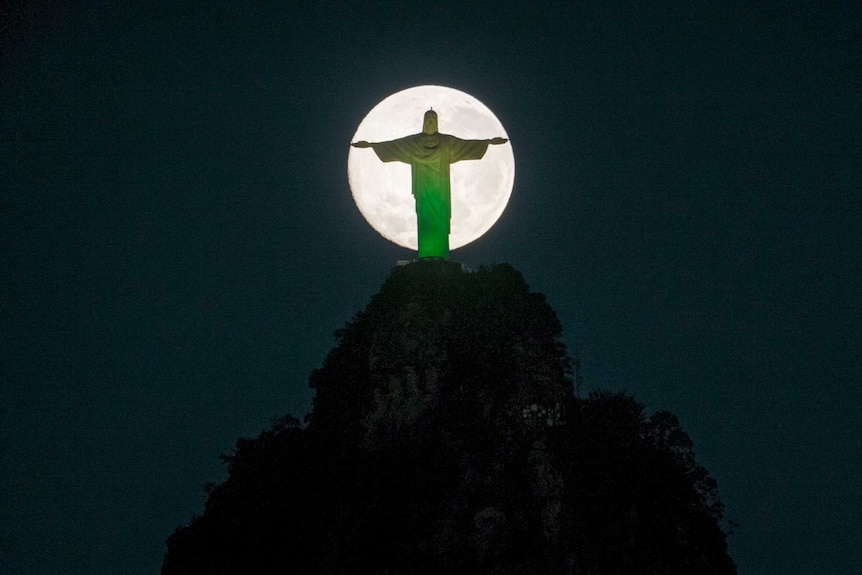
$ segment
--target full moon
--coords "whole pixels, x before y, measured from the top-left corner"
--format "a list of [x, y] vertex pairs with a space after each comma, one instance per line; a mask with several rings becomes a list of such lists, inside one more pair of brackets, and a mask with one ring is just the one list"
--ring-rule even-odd
[[[432, 108], [438, 115], [438, 129], [440, 133], [451, 134], [463, 139], [487, 139], [508, 136], [500, 122], [488, 107], [469, 94], [447, 87], [428, 85], [410, 88], [391, 95], [376, 105], [359, 124], [352, 141], [382, 142], [422, 132], [424, 112]], [[450, 249], [455, 249], [468, 244], [481, 236], [492, 227], [505, 209], [512, 192], [514, 180], [514, 157], [511, 143], [490, 146], [482, 159], [457, 162], [450, 167], [451, 197], [451, 218]], [[401, 162], [382, 163], [372, 149], [359, 149], [351, 147], [348, 156], [348, 179], [354, 200], [361, 213], [373, 228], [385, 238], [403, 247], [416, 250], [418, 246], [415, 204], [411, 191], [411, 167]]]

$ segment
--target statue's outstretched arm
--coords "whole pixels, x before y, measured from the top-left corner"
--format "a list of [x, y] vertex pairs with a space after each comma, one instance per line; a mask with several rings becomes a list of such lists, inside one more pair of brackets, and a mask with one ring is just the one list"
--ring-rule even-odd
[[509, 141], [508, 140], [508, 139], [500, 137], [496, 137], [489, 140], [489, 143], [493, 145], [497, 145], [504, 144]]
[[415, 138], [414, 136], [409, 136], [389, 141], [377, 142], [358, 141], [350, 144], [357, 148], [372, 148], [380, 160], [384, 162], [398, 161], [408, 163], [413, 160], [412, 149], [415, 148], [415, 144], [411, 144]]

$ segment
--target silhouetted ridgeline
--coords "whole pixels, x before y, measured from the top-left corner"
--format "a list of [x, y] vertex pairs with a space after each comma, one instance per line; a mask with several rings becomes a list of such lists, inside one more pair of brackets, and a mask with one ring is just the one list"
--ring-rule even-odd
[[521, 275], [507, 264], [465, 273], [457, 264], [420, 262], [395, 269], [366, 309], [335, 334], [338, 342], [309, 380], [317, 395], [306, 426], [286, 415], [256, 439], [239, 439], [233, 454], [222, 456], [229, 473], [227, 481], [210, 488], [204, 514], [170, 536], [162, 574], [377, 573], [414, 573], [735, 574], [720, 524], [722, 509], [714, 480], [695, 461], [691, 442], [673, 415], [664, 411], [645, 417], [643, 406], [626, 394], [594, 393], [584, 400], [572, 396], [570, 360], [560, 339], [561, 325], [542, 294], [530, 292]]

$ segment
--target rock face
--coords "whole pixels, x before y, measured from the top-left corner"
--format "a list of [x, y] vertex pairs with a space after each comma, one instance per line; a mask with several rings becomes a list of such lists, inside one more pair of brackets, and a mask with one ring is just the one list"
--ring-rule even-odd
[[166, 575], [200, 573], [735, 573], [719, 523], [722, 510], [712, 478], [695, 463], [690, 441], [670, 413], [645, 417], [642, 407], [630, 396], [598, 393], [583, 401], [573, 397], [569, 356], [560, 340], [561, 325], [542, 295], [530, 291], [519, 273], [506, 264], [468, 273], [452, 262], [419, 262], [395, 269], [365, 310], [335, 334], [339, 342], [309, 379], [317, 395], [305, 428], [288, 416], [254, 440], [240, 439], [233, 454], [223, 456], [230, 476], [223, 484], [211, 487], [204, 514], [170, 536], [162, 572]]

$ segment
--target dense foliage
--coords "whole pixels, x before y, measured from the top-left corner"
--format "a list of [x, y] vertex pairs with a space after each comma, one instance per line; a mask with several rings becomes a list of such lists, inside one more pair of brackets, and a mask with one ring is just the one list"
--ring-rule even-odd
[[226, 482], [210, 487], [204, 514], [170, 536], [162, 574], [367, 573], [612, 573], [735, 574], [720, 524], [722, 512], [715, 481], [695, 461], [691, 442], [673, 415], [664, 411], [646, 417], [643, 406], [627, 394], [595, 393], [582, 400], [572, 395], [570, 361], [560, 340], [561, 325], [542, 295], [530, 291], [518, 272], [505, 264], [467, 274], [454, 264], [439, 262], [397, 267], [367, 308], [336, 334], [338, 343], [309, 381], [316, 390], [315, 406], [305, 425], [287, 415], [255, 439], [240, 439], [233, 453], [222, 457], [229, 471]]

